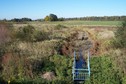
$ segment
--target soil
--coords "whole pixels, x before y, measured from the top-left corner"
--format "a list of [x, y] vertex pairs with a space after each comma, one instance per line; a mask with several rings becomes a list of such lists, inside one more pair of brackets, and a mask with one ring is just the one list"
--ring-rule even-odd
[[74, 49], [77, 53], [79, 50], [87, 51], [85, 50], [89, 50], [92, 45], [91, 41], [89, 40], [88, 33], [86, 32], [77, 31], [76, 33], [72, 34], [71, 35], [71, 36], [67, 38], [61, 47], [60, 53], [63, 55], [68, 56], [73, 56]]

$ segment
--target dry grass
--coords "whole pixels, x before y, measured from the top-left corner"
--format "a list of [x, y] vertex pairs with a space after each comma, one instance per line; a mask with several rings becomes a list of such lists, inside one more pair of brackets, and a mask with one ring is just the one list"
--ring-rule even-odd
[[9, 24], [0, 22], [0, 44], [3, 43], [9, 42], [11, 39], [10, 34], [10, 30], [9, 29], [11, 25]]
[[[64, 28], [56, 29], [55, 26], [60, 23], [56, 22], [48, 23], [44, 22], [46, 23], [42, 22], [31, 22], [33, 23], [28, 23], [31, 25], [35, 27], [36, 29], [36, 30], [48, 32], [52, 32], [51, 37], [50, 35], [51, 39], [57, 40], [61, 40], [65, 39], [69, 37], [74, 33], [79, 32], [86, 32], [88, 35], [90, 42], [91, 40], [94, 45], [97, 43], [99, 44], [98, 49], [99, 47], [99, 51], [97, 52], [101, 52], [98, 54], [109, 51], [107, 50], [109, 47], [109, 45], [111, 45], [110, 41], [112, 40], [110, 39], [114, 37], [113, 28], [114, 27], [100, 26], [94, 26], [90, 25], [92, 26], [78, 25], [66, 25], [67, 28]], [[43, 57], [44, 56], [49, 52], [49, 53], [53, 50], [52, 46], [51, 48], [52, 44], [51, 42], [53, 41], [43, 41], [45, 42], [40, 42], [31, 44], [31, 43], [29, 44], [25, 43], [21, 43], [20, 42], [19, 47], [23, 49], [26, 48], [32, 49], [33, 51], [37, 53], [38, 52], [43, 53]], [[27, 24], [20, 25], [22, 24], [17, 24], [16, 23], [15, 28], [20, 26], [24, 26]], [[46, 49], [45, 51], [45, 46], [50, 46], [48, 47]], [[71, 24], [71, 22], [67, 23], [70, 24]], [[52, 54], [47, 54], [50, 55]], [[39, 55], [38, 57], [40, 57]], [[23, 47], [24, 46], [26, 47]], [[27, 50], [28, 52], [28, 49]]]
[[29, 57], [35, 59], [39, 59], [50, 56], [51, 55], [58, 53], [55, 51], [55, 47], [57, 46], [57, 42], [60, 42], [57, 40], [49, 40], [51, 41], [46, 40], [46, 41], [32, 43], [28, 43], [24, 42], [25, 43], [20, 42], [18, 43], [17, 48], [23, 52], [29, 53]]

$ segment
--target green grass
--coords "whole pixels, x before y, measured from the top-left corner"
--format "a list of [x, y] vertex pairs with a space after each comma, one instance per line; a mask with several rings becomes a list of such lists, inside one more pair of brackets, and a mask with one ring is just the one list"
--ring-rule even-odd
[[77, 21], [63, 21], [49, 22], [30, 22], [30, 24], [36, 24], [40, 25], [38, 24], [45, 25], [55, 25], [59, 24], [64, 25], [71, 26], [75, 25], [73, 26], [82, 26], [80, 25], [85, 26], [115, 26], [121, 23], [119, 22], [121, 21], [81, 21], [75, 20]]

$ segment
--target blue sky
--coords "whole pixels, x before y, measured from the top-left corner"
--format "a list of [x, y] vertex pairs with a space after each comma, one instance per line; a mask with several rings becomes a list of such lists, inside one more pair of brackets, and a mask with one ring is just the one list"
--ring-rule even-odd
[[47, 15], [51, 13], [55, 14], [59, 17], [76, 17], [93, 16], [112, 16], [117, 15], [121, 16], [122, 15], [126, 15], [126, 0], [0, 0], [0, 19], [4, 19], [4, 18], [8, 19], [17, 18], [28, 17], [34, 19], [44, 18]]

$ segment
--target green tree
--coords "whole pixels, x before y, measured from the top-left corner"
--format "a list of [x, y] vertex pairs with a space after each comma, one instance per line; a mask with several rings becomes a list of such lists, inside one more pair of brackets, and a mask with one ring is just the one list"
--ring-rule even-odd
[[50, 21], [57, 21], [58, 19], [56, 15], [54, 14], [50, 14], [49, 17], [50, 17]]
[[50, 15], [45, 17], [44, 20], [47, 21], [58, 21], [58, 17], [54, 14], [50, 14]]
[[48, 17], [47, 15], [44, 19], [44, 21], [50, 21], [49, 15]]

